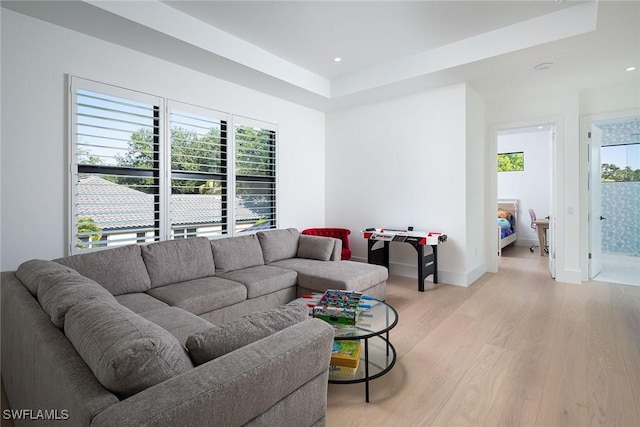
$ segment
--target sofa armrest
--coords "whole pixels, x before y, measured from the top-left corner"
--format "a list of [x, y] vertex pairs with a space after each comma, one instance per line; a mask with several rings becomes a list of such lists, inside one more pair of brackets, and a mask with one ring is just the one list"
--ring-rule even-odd
[[6, 393], [12, 409], [55, 410], [65, 410], [69, 416], [68, 425], [86, 426], [92, 417], [112, 405], [118, 403], [118, 398], [100, 384], [60, 329], [55, 326], [36, 300], [13, 272], [2, 272], [0, 277], [1, 287], [1, 370]]
[[[92, 421], [92, 425], [104, 426], [229, 425], [244, 425], [266, 413], [275, 406], [266, 418], [274, 425], [283, 425], [291, 422], [290, 416], [297, 418], [297, 425], [312, 424], [326, 415], [326, 396], [329, 364], [334, 334], [333, 328], [319, 319], [309, 319], [197, 367], [190, 371], [136, 394], [98, 414]], [[311, 396], [307, 395], [303, 410], [279, 402], [300, 394], [295, 391], [302, 388], [306, 393], [313, 392]], [[310, 383], [315, 386], [306, 387]]]

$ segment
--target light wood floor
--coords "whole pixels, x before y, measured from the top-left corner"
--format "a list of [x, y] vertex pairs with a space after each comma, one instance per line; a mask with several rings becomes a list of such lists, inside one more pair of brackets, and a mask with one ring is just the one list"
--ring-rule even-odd
[[497, 274], [487, 274], [468, 288], [439, 284], [423, 293], [418, 293], [416, 279], [392, 276], [388, 282], [388, 301], [399, 313], [399, 323], [391, 332], [391, 340], [398, 354], [398, 362], [388, 374], [370, 383], [370, 403], [364, 403], [364, 384], [342, 385], [329, 383], [327, 423], [329, 427], [350, 425], [375, 426], [627, 426], [640, 426], [640, 287], [586, 281], [581, 285], [561, 283], [551, 279], [546, 266], [547, 258], [529, 252], [527, 248], [505, 248]]

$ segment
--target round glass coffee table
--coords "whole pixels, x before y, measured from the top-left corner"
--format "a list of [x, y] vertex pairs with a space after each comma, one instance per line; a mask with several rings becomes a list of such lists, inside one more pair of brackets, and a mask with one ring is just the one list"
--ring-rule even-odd
[[382, 301], [371, 299], [362, 302], [372, 306], [360, 314], [355, 326], [334, 325], [335, 331], [334, 340], [361, 340], [363, 345], [361, 349], [359, 365], [355, 374], [342, 374], [330, 371], [329, 383], [354, 383], [365, 382], [365, 394], [366, 402], [369, 402], [369, 381], [377, 378], [385, 374], [394, 366], [396, 359], [396, 351], [389, 339], [389, 331], [395, 327], [398, 321], [398, 314], [394, 308]]

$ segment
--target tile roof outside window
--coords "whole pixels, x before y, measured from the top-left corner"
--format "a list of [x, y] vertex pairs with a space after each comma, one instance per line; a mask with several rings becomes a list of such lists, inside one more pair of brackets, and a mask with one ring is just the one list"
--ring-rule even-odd
[[[153, 226], [154, 222], [153, 196], [109, 181], [97, 176], [91, 176], [78, 181], [78, 217], [90, 216], [99, 227], [104, 230], [114, 230]], [[176, 194], [171, 196], [171, 211], [174, 224], [187, 225], [216, 222], [220, 221], [221, 196], [206, 194]], [[243, 203], [238, 197], [236, 207], [236, 217], [242, 221], [258, 220], [261, 216]], [[218, 213], [216, 218], [211, 217], [211, 210]], [[136, 209], [131, 208], [136, 205]]]

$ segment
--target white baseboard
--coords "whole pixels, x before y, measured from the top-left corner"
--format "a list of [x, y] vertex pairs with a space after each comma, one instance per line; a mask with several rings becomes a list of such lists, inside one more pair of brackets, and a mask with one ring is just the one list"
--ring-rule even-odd
[[[487, 268], [486, 263], [482, 263], [467, 274], [439, 269], [438, 272], [438, 282], [459, 286], [468, 287], [485, 273]], [[418, 275], [417, 266], [400, 263], [390, 262], [389, 274], [413, 278], [417, 279]], [[351, 261], [362, 262], [367, 262], [367, 260], [363, 258], [353, 257]], [[427, 282], [433, 282], [433, 275], [429, 275], [425, 280]]]
[[579, 270], [568, 270], [556, 270], [556, 276], [555, 280], [559, 282], [569, 283], [576, 284], [582, 284], [582, 272]]

